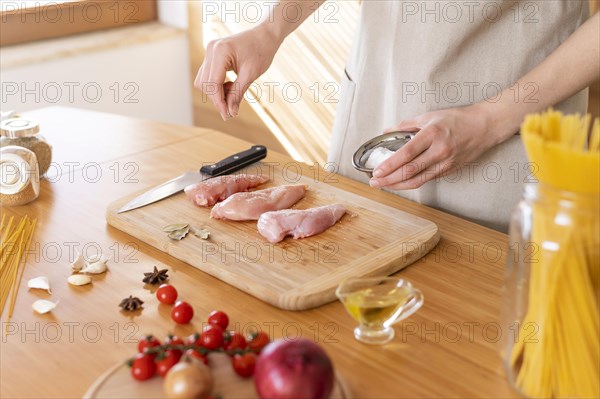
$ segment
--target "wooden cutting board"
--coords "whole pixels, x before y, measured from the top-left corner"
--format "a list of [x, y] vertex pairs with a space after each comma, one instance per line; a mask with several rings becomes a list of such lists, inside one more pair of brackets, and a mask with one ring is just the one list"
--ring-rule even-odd
[[[146, 190], [116, 201], [109, 205], [106, 218], [109, 224], [187, 263], [279, 308], [290, 310], [302, 310], [312, 308], [335, 300], [335, 289], [341, 280], [351, 276], [390, 275], [419, 259], [431, 250], [439, 240], [438, 228], [434, 223], [341, 189], [335, 175], [329, 176], [329, 184], [305, 175], [301, 175], [286, 170], [257, 164], [252, 167], [254, 174], [258, 170], [273, 179], [259, 188], [290, 184], [304, 184], [309, 187], [306, 196], [293, 207], [303, 209], [342, 202], [349, 211], [337, 224], [320, 235], [298, 240], [288, 238], [277, 244], [268, 243], [257, 231], [256, 222], [235, 222], [209, 219], [210, 209], [195, 206], [181, 193], [142, 208], [119, 214], [115, 212], [129, 201]], [[181, 241], [173, 241], [162, 231], [163, 227], [176, 223], [187, 223], [210, 231], [210, 240], [203, 240], [190, 234]]]
[[[152, 379], [141, 382], [133, 379], [130, 368], [124, 362], [116, 365], [104, 373], [92, 384], [83, 396], [84, 399], [107, 399], [136, 398], [140, 399], [159, 398], [164, 398], [163, 384], [164, 379], [156, 375]], [[258, 399], [252, 378], [242, 378], [233, 371], [230, 358], [226, 354], [215, 353], [209, 355], [209, 366], [212, 372], [214, 384], [213, 393], [216, 397], [221, 397], [225, 399]], [[349, 391], [342, 378], [336, 372], [334, 387], [329, 399], [346, 399], [350, 397]]]

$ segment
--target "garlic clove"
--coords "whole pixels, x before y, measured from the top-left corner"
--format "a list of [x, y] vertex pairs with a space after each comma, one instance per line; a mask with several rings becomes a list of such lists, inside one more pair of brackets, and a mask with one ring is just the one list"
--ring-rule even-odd
[[97, 262], [91, 263], [87, 263], [84, 267], [80, 272], [82, 273], [93, 274], [100, 274], [106, 272], [107, 269], [106, 262], [98, 261]]
[[99, 262], [105, 263], [110, 259], [104, 255], [100, 254], [96, 254], [85, 260], [87, 264], [89, 264]]
[[85, 264], [80, 271], [81, 273], [94, 274], [99, 274], [104, 273], [107, 269], [106, 263], [108, 262], [109, 258], [101, 254], [97, 254], [85, 260]]
[[70, 276], [67, 278], [69, 284], [76, 286], [80, 286], [88, 284], [92, 282], [92, 280], [90, 276], [78, 274], [74, 274]]
[[58, 303], [59, 302], [55, 303], [47, 300], [36, 300], [32, 305], [32, 307], [37, 313], [42, 314], [48, 313], [54, 309]]
[[85, 261], [83, 257], [79, 252], [78, 255], [74, 262], [73, 262], [71, 266], [73, 270], [73, 271], [77, 272], [81, 270], [85, 265]]
[[45, 276], [41, 276], [29, 280], [27, 284], [29, 289], [40, 289], [45, 290], [50, 294], [52, 293], [50, 287], [49, 279]]

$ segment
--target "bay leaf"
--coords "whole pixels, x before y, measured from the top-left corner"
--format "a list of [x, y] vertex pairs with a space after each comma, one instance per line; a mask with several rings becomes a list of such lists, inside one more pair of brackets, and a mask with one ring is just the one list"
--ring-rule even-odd
[[185, 229], [185, 228], [189, 227], [189, 224], [173, 224], [166, 226], [163, 228], [163, 232], [171, 233], [176, 231]]
[[201, 229], [196, 227], [191, 227], [192, 232], [195, 236], [200, 238], [204, 240], [206, 240], [209, 238], [210, 234], [210, 232], [209, 231], [205, 229]]
[[190, 230], [189, 225], [187, 225], [184, 228], [170, 232], [168, 235], [169, 238], [174, 240], [178, 240], [178, 241], [182, 239], [188, 234]]

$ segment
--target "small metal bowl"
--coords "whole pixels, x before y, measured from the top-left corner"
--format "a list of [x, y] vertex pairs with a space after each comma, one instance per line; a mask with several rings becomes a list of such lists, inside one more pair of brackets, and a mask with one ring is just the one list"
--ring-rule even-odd
[[367, 174], [371, 179], [372, 175], [373, 169], [365, 166], [373, 150], [379, 147], [383, 147], [395, 152], [409, 142], [415, 135], [415, 133], [407, 132], [391, 132], [376, 137], [362, 144], [354, 154], [352, 161], [354, 168]]

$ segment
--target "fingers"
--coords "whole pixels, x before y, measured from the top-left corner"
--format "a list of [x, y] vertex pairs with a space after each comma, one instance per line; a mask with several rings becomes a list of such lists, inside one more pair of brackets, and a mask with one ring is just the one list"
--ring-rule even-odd
[[434, 125], [427, 125], [410, 141], [393, 155], [374, 170], [373, 177], [369, 182], [372, 187], [379, 188], [383, 187], [396, 190], [414, 189], [420, 187], [428, 181], [446, 173], [454, 168], [454, 161], [455, 155], [448, 141], [443, 139], [438, 126]]
[[[207, 47], [206, 58], [198, 72], [195, 82], [195, 86], [204, 92], [212, 101], [224, 120], [238, 115], [241, 101], [250, 84], [267, 69], [272, 60], [277, 47], [266, 42], [260, 30], [250, 30], [225, 38], [210, 42]], [[234, 71], [238, 76], [234, 83], [225, 82], [228, 71]]]
[[411, 178], [398, 183], [393, 184], [385, 187], [391, 190], [404, 190], [417, 189], [429, 181], [436, 179], [449, 173], [457, 167], [454, 163], [443, 163], [445, 164], [436, 163], [417, 174]]
[[207, 46], [207, 48], [204, 61], [199, 69], [196, 79], [194, 83], [194, 86], [199, 89], [206, 93], [207, 91], [206, 83], [208, 82], [208, 74], [210, 70], [211, 63], [214, 44], [214, 42], [210, 42]]
[[207, 93], [220, 114], [223, 120], [227, 120], [230, 116], [225, 100], [224, 89], [224, 83], [226, 78], [227, 66], [223, 57], [214, 57], [211, 62], [211, 67], [208, 76], [208, 83], [212, 86], [211, 89], [212, 94]]
[[423, 171], [428, 169], [431, 165], [435, 165], [438, 161], [433, 154], [433, 151], [425, 151], [413, 160], [398, 168], [384, 178], [372, 178], [369, 183], [370, 183], [371, 187], [377, 188], [382, 187], [389, 187], [406, 181], [410, 181], [414, 177], [418, 175]]
[[247, 69], [242, 67], [238, 75], [236, 80], [227, 88], [225, 97], [228, 110], [230, 115], [234, 117], [238, 115], [239, 109], [240, 104], [243, 99], [244, 94], [247, 90], [254, 79], [250, 75], [247, 71]]
[[429, 148], [432, 143], [430, 137], [424, 132], [417, 135], [388, 159], [382, 163], [374, 170], [373, 175], [376, 178], [383, 178], [400, 168], [404, 165], [412, 161]]
[[420, 129], [420, 123], [415, 119], [408, 119], [400, 122], [399, 124], [384, 131], [384, 133], [388, 133], [400, 131], [407, 132], [418, 132]]
[[457, 164], [452, 156], [444, 145], [434, 144], [412, 160], [393, 171], [387, 176], [380, 178], [373, 177], [368, 184], [375, 188], [386, 188], [394, 190], [402, 190], [415, 189], [420, 187], [427, 182], [431, 180], [447, 174], [456, 168]]
[[196, 77], [194, 81], [194, 87], [200, 90], [202, 90], [202, 84], [204, 71], [207, 64], [207, 61], [210, 62], [209, 59], [209, 53], [207, 49], [207, 53], [205, 54], [205, 58], [202, 63], [202, 64], [198, 70]]
[[205, 59], [202, 65], [199, 69], [196, 79], [195, 78], [194, 86], [204, 92], [208, 98], [212, 101], [220, 114], [223, 120], [228, 120], [229, 114], [225, 100], [224, 87], [223, 87], [229, 66], [227, 62], [228, 56], [221, 51], [217, 51], [217, 46], [215, 42], [210, 42], [207, 47]]

